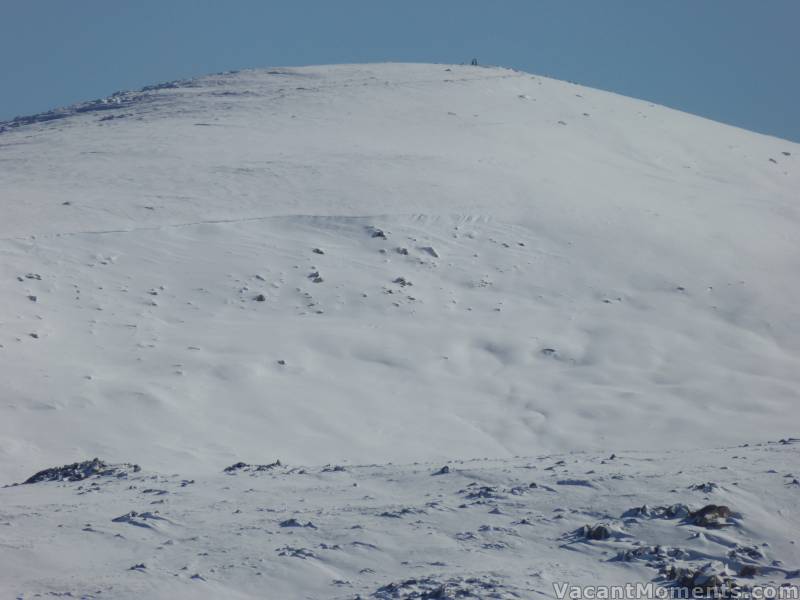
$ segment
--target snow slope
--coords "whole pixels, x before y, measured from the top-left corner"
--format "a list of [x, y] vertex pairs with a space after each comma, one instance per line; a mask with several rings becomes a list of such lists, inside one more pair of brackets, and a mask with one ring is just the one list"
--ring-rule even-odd
[[[287, 465], [241, 466], [201, 478], [124, 468], [111, 475], [74, 482], [46, 482], [0, 489], [0, 598], [52, 597], [133, 599], [364, 600], [526, 600], [557, 597], [558, 587], [639, 584], [673, 589], [691, 579], [698, 587], [717, 577], [729, 586], [758, 586], [774, 594], [781, 585], [798, 592], [800, 569], [798, 494], [798, 439], [697, 452], [545, 455], [526, 459], [454, 461], [444, 473], [441, 464], [373, 465], [322, 468]], [[699, 525], [688, 513], [710, 504], [730, 508], [730, 516]]]
[[272, 456], [297, 464], [496, 458], [580, 450], [699, 448], [786, 437], [796, 432], [800, 408], [799, 237], [800, 146], [625, 97], [510, 70], [462, 66], [381, 64], [243, 71], [163, 85], [0, 125], [0, 482], [17, 481], [42, 468], [98, 455], [112, 462], [135, 461], [157, 472], [208, 475], [238, 460], [261, 462]]

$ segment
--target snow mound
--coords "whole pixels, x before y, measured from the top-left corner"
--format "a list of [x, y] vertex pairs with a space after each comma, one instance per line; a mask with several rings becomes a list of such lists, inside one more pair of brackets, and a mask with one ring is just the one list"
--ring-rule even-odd
[[243, 71], [160, 85], [0, 125], [0, 479], [15, 482], [42, 468], [98, 455], [115, 462], [131, 460], [163, 472], [214, 473], [241, 460], [256, 466], [266, 455], [301, 464], [500, 458], [546, 451], [697, 448], [796, 434], [800, 380], [798, 145], [616, 95], [506, 69], [439, 65], [384, 64]]

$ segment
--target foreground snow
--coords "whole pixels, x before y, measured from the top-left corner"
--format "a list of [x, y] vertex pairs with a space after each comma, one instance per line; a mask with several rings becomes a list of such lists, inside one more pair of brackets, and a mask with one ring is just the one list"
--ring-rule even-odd
[[[304, 467], [267, 463], [261, 467], [238, 465], [216, 475], [191, 479], [179, 474], [159, 474], [122, 465], [119, 471], [74, 482], [43, 482], [0, 489], [3, 541], [0, 588], [25, 599], [48, 594], [85, 598], [360, 598], [523, 599], [556, 596], [555, 583], [586, 586], [652, 582], [666, 588], [693, 577], [696, 585], [706, 585], [716, 576], [731, 586], [800, 585], [800, 518], [798, 514], [800, 441], [785, 441], [702, 452], [632, 453], [599, 456], [580, 453], [500, 460], [486, 459], [435, 464]], [[699, 525], [687, 514], [710, 504], [729, 507], [731, 516]]]

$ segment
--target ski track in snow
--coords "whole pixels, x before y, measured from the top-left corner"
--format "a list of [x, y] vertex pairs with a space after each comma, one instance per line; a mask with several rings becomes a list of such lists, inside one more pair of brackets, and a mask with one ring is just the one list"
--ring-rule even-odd
[[[796, 567], [797, 500], [794, 444], [753, 445], [797, 434], [800, 349], [798, 206], [800, 145], [712, 122], [650, 103], [506, 69], [440, 65], [382, 64], [241, 71], [170, 83], [0, 124], [0, 482], [21, 481], [37, 470], [97, 456], [114, 463], [137, 461], [145, 471], [119, 479], [2, 488], [0, 590], [22, 595], [69, 592], [78, 597], [413, 598], [435, 593], [495, 598], [552, 596], [552, 582], [652, 580], [660, 564], [745, 563], [722, 552], [757, 545], [765, 554], [752, 559], [765, 579], [787, 578]], [[687, 538], [693, 527], [670, 519], [620, 517], [635, 505], [698, 505], [719, 498], [740, 514], [727, 527]], [[278, 456], [289, 465], [344, 464], [345, 472], [290, 468], [219, 476], [222, 467], [241, 461], [260, 464]], [[581, 540], [577, 527], [608, 521], [611, 540]], [[484, 502], [462, 504], [470, 482], [495, 488]], [[718, 483], [705, 497], [685, 487], [703, 479]], [[543, 487], [511, 493], [529, 471]], [[547, 459], [518, 459], [560, 454], [566, 463], [543, 473]], [[686, 549], [668, 556], [640, 549], [650, 544]], [[429, 472], [447, 462], [454, 472], [434, 477]], [[290, 517], [316, 527], [279, 527]], [[633, 462], [605, 461], [613, 451]]]

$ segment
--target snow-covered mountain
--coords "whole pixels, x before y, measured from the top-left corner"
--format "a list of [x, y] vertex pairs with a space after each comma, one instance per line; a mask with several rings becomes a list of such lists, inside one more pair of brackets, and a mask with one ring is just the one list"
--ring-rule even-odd
[[[39, 469], [98, 456], [112, 463], [137, 462], [150, 471], [211, 478], [236, 461], [306, 465], [490, 459], [517, 469], [511, 458], [555, 453], [690, 450], [790, 438], [800, 424], [800, 145], [713, 122], [653, 104], [508, 69], [441, 65], [378, 64], [243, 71], [163, 84], [0, 124], [0, 482], [21, 481]], [[225, 597], [260, 597], [240, 580]], [[27, 515], [20, 487], [1, 491]], [[792, 462], [785, 451], [772, 468]], [[25, 557], [46, 560], [40, 547]], [[75, 502], [49, 495], [41, 502]]]

